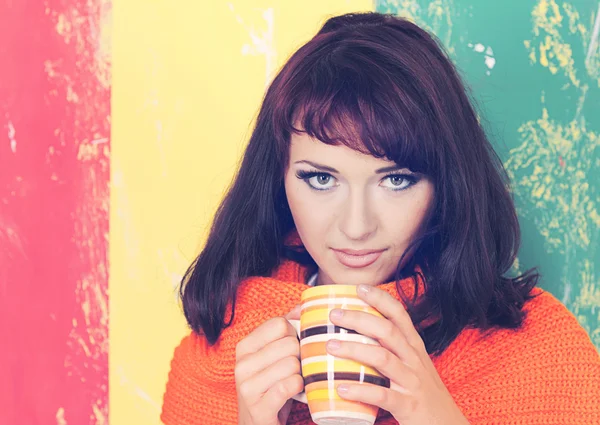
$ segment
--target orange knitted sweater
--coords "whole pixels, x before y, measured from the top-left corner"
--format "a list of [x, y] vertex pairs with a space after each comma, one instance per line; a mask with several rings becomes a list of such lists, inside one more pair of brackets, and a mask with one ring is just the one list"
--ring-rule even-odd
[[[600, 425], [600, 357], [589, 337], [573, 315], [551, 294], [536, 287], [533, 292], [539, 295], [524, 306], [528, 316], [518, 331], [501, 329], [485, 335], [477, 329], [464, 329], [442, 355], [433, 358], [436, 369], [461, 410], [471, 424], [568, 425]], [[256, 277], [245, 279], [239, 289], [233, 325], [224, 330], [218, 342], [211, 348], [203, 338], [193, 333], [185, 337], [175, 351], [164, 397], [161, 419], [167, 425], [237, 425], [237, 409], [234, 373], [236, 343], [261, 324], [272, 317], [285, 315], [300, 299], [301, 292], [308, 287], [304, 282], [304, 268], [292, 261], [285, 261], [272, 277]], [[294, 425], [313, 424], [307, 406], [295, 401], [287, 424]], [[398, 424], [388, 412], [380, 408], [376, 425]], [[377, 286], [401, 301], [395, 283], [391, 282]], [[410, 295], [413, 287], [411, 280], [400, 281], [400, 287]]]

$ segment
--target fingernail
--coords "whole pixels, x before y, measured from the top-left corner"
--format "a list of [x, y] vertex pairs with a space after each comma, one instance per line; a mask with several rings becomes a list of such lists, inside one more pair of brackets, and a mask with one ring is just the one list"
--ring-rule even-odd
[[344, 384], [342, 384], [337, 387], [337, 388], [338, 393], [346, 394], [347, 393], [349, 388], [348, 385]]
[[361, 284], [358, 287], [358, 292], [364, 295], [367, 295], [370, 291], [371, 289], [369, 285]]
[[338, 319], [342, 317], [343, 315], [343, 311], [340, 309], [335, 309], [331, 311], [331, 317], [335, 319]]
[[332, 350], [336, 350], [340, 348], [341, 345], [339, 341], [337, 340], [329, 340], [327, 344], [327, 348]]

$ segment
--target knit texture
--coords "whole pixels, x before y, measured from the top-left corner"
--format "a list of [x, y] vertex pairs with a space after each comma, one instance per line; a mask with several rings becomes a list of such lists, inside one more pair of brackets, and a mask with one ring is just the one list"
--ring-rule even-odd
[[[471, 424], [568, 425], [600, 425], [600, 357], [589, 337], [573, 315], [550, 293], [537, 288], [532, 291], [539, 295], [526, 304], [527, 317], [519, 330], [500, 329], [485, 333], [475, 329], [465, 329], [441, 355], [432, 359], [439, 374], [459, 407]], [[234, 373], [236, 344], [262, 323], [271, 318], [284, 315], [300, 301], [301, 292], [309, 286], [304, 283], [304, 268], [293, 261], [284, 261], [272, 277], [251, 277], [240, 284], [233, 325], [225, 329], [217, 343], [211, 348], [204, 338], [193, 333], [185, 337], [175, 351], [164, 397], [161, 418], [166, 425], [236, 425], [238, 420]], [[294, 425], [313, 424], [307, 406], [295, 401], [287, 424]], [[380, 408], [376, 425], [398, 424], [388, 412]], [[394, 281], [377, 286], [401, 301]], [[410, 296], [414, 287], [411, 278], [399, 282], [400, 289]]]

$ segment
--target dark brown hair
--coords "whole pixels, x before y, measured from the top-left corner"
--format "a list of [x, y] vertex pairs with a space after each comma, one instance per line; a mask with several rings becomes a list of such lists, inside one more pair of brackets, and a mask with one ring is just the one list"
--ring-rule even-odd
[[[238, 284], [248, 276], [269, 276], [285, 257], [314, 268], [315, 263], [307, 252], [286, 247], [283, 238], [295, 227], [282, 185], [288, 158], [291, 133], [303, 131], [327, 144], [343, 144], [359, 151], [390, 160], [430, 177], [435, 187], [435, 202], [426, 231], [406, 250], [414, 253], [396, 272], [395, 279], [413, 275], [416, 265], [420, 265], [426, 286], [423, 301], [407, 300], [409, 313], [417, 326], [426, 318], [437, 317], [433, 324], [419, 330], [430, 353], [441, 353], [467, 325], [489, 330], [493, 326], [515, 328], [523, 322], [522, 307], [539, 278], [535, 269], [516, 277], [507, 277], [519, 248], [520, 230], [505, 170], [483, 131], [465, 88], [453, 64], [435, 38], [411, 22], [396, 16], [376, 13], [359, 13], [330, 18], [315, 37], [293, 54], [274, 79], [266, 94], [239, 170], [217, 212], [205, 247], [184, 276], [181, 287], [184, 312], [190, 327], [213, 344], [233, 318], [235, 310], [227, 323], [224, 317], [227, 303], [234, 303]], [[300, 119], [301, 130], [293, 126]]]

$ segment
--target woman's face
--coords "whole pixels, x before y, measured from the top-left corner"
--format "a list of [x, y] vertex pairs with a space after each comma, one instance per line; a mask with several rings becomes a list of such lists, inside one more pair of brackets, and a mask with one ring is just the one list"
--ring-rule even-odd
[[401, 256], [409, 244], [421, 231], [434, 200], [434, 188], [430, 180], [405, 168], [400, 168], [393, 162], [360, 153], [345, 146], [333, 146], [327, 145], [304, 134], [292, 135], [289, 164], [285, 174], [285, 188], [288, 201], [298, 233], [305, 247], [319, 267], [319, 284], [364, 284], [376, 285], [389, 281], [393, 276]]

